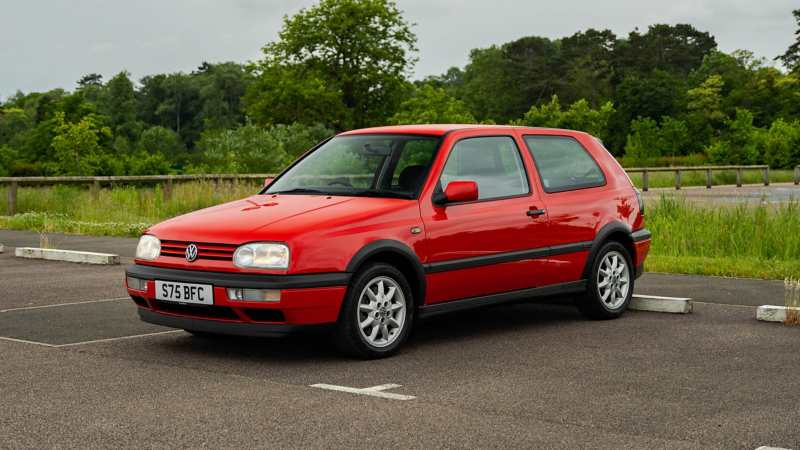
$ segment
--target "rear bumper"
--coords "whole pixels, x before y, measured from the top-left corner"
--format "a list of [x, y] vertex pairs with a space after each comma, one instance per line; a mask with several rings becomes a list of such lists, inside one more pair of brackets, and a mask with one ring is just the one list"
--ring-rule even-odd
[[631, 233], [631, 238], [633, 242], [634, 254], [630, 256], [634, 259], [634, 265], [636, 268], [636, 279], [640, 276], [643, 270], [643, 265], [651, 247], [651, 232], [645, 229], [641, 229]]
[[255, 337], [281, 337], [295, 333], [305, 333], [324, 332], [332, 329], [335, 322], [297, 325], [287, 324], [247, 323], [209, 320], [166, 314], [139, 308], [138, 312], [141, 320], [148, 323], [181, 329], [228, 335], [233, 335]]
[[[172, 327], [213, 333], [249, 336], [280, 336], [301, 331], [311, 331], [325, 328], [337, 320], [343, 298], [352, 273], [330, 273], [291, 275], [266, 275], [185, 270], [135, 264], [126, 270], [126, 276], [149, 280], [146, 291], [126, 289], [139, 308], [140, 319], [147, 322]], [[213, 285], [214, 306], [207, 306], [161, 301], [156, 298], [154, 280]], [[282, 292], [279, 302], [269, 302], [233, 301], [227, 298], [227, 288], [278, 289]]]

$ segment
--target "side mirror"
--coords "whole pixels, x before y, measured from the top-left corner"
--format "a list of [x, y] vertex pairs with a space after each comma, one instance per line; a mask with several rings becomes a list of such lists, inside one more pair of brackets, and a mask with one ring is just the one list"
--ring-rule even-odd
[[478, 186], [476, 182], [472, 181], [454, 181], [449, 183], [445, 191], [434, 194], [433, 199], [434, 203], [438, 204], [455, 203], [475, 201], [478, 200], [479, 196]]
[[275, 179], [273, 178], [267, 178], [264, 183], [264, 187], [266, 187]]

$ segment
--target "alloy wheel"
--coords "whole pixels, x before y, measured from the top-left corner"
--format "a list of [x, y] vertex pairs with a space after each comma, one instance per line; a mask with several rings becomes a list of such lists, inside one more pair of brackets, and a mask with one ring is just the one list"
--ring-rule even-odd
[[363, 338], [371, 345], [375, 347], [386, 347], [396, 340], [401, 334], [405, 323], [406, 309], [406, 302], [402, 290], [397, 282], [391, 278], [384, 276], [373, 278], [366, 286], [360, 294], [357, 314], [360, 332]]
[[619, 308], [624, 302], [627, 297], [629, 289], [629, 269], [625, 257], [617, 251], [610, 251], [604, 258], [600, 265], [597, 276], [597, 287], [599, 296], [606, 308], [613, 310]]

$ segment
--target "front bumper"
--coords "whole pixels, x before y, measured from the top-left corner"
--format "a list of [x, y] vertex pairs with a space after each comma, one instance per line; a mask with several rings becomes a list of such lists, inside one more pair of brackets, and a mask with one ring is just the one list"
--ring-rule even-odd
[[[216, 272], [168, 268], [139, 264], [134, 264], [126, 270], [126, 276], [150, 281], [146, 291], [127, 289], [129, 294], [138, 307], [141, 321], [172, 327], [213, 333], [250, 336], [278, 336], [303, 331], [323, 330], [336, 321], [346, 289], [352, 275], [348, 273], [331, 273], [288, 275], [274, 275]], [[156, 299], [154, 280], [212, 285], [214, 292], [214, 306], [207, 306], [167, 302]], [[281, 289], [280, 302], [229, 301], [226, 288]]]

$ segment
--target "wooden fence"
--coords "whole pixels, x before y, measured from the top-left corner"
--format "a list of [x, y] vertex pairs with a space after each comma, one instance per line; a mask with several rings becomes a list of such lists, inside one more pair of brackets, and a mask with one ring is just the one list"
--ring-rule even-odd
[[[101, 185], [131, 184], [140, 183], [162, 183], [165, 198], [170, 198], [173, 182], [179, 182], [209, 180], [218, 183], [224, 180], [258, 180], [262, 181], [268, 178], [274, 178], [277, 174], [202, 174], [200, 175], [169, 175], [133, 176], [65, 177], [0, 177], [0, 185], [9, 185], [7, 215], [16, 215], [18, 186], [25, 185], [87, 184], [91, 184], [91, 193], [93, 197], [98, 197]], [[769, 186], [769, 167], [765, 165], [752, 165], [750, 166], [714, 166], [680, 167], [636, 168], [624, 169], [629, 173], [642, 173], [643, 179], [643, 190], [648, 191], [648, 175], [652, 172], [675, 172], [675, 189], [681, 189], [681, 173], [692, 171], [706, 171], [706, 187], [711, 189], [712, 171], [737, 170], [737, 186], [742, 187], [742, 174], [744, 170], [755, 170], [764, 171], [764, 185]], [[800, 164], [794, 167], [794, 185], [800, 184]]]

